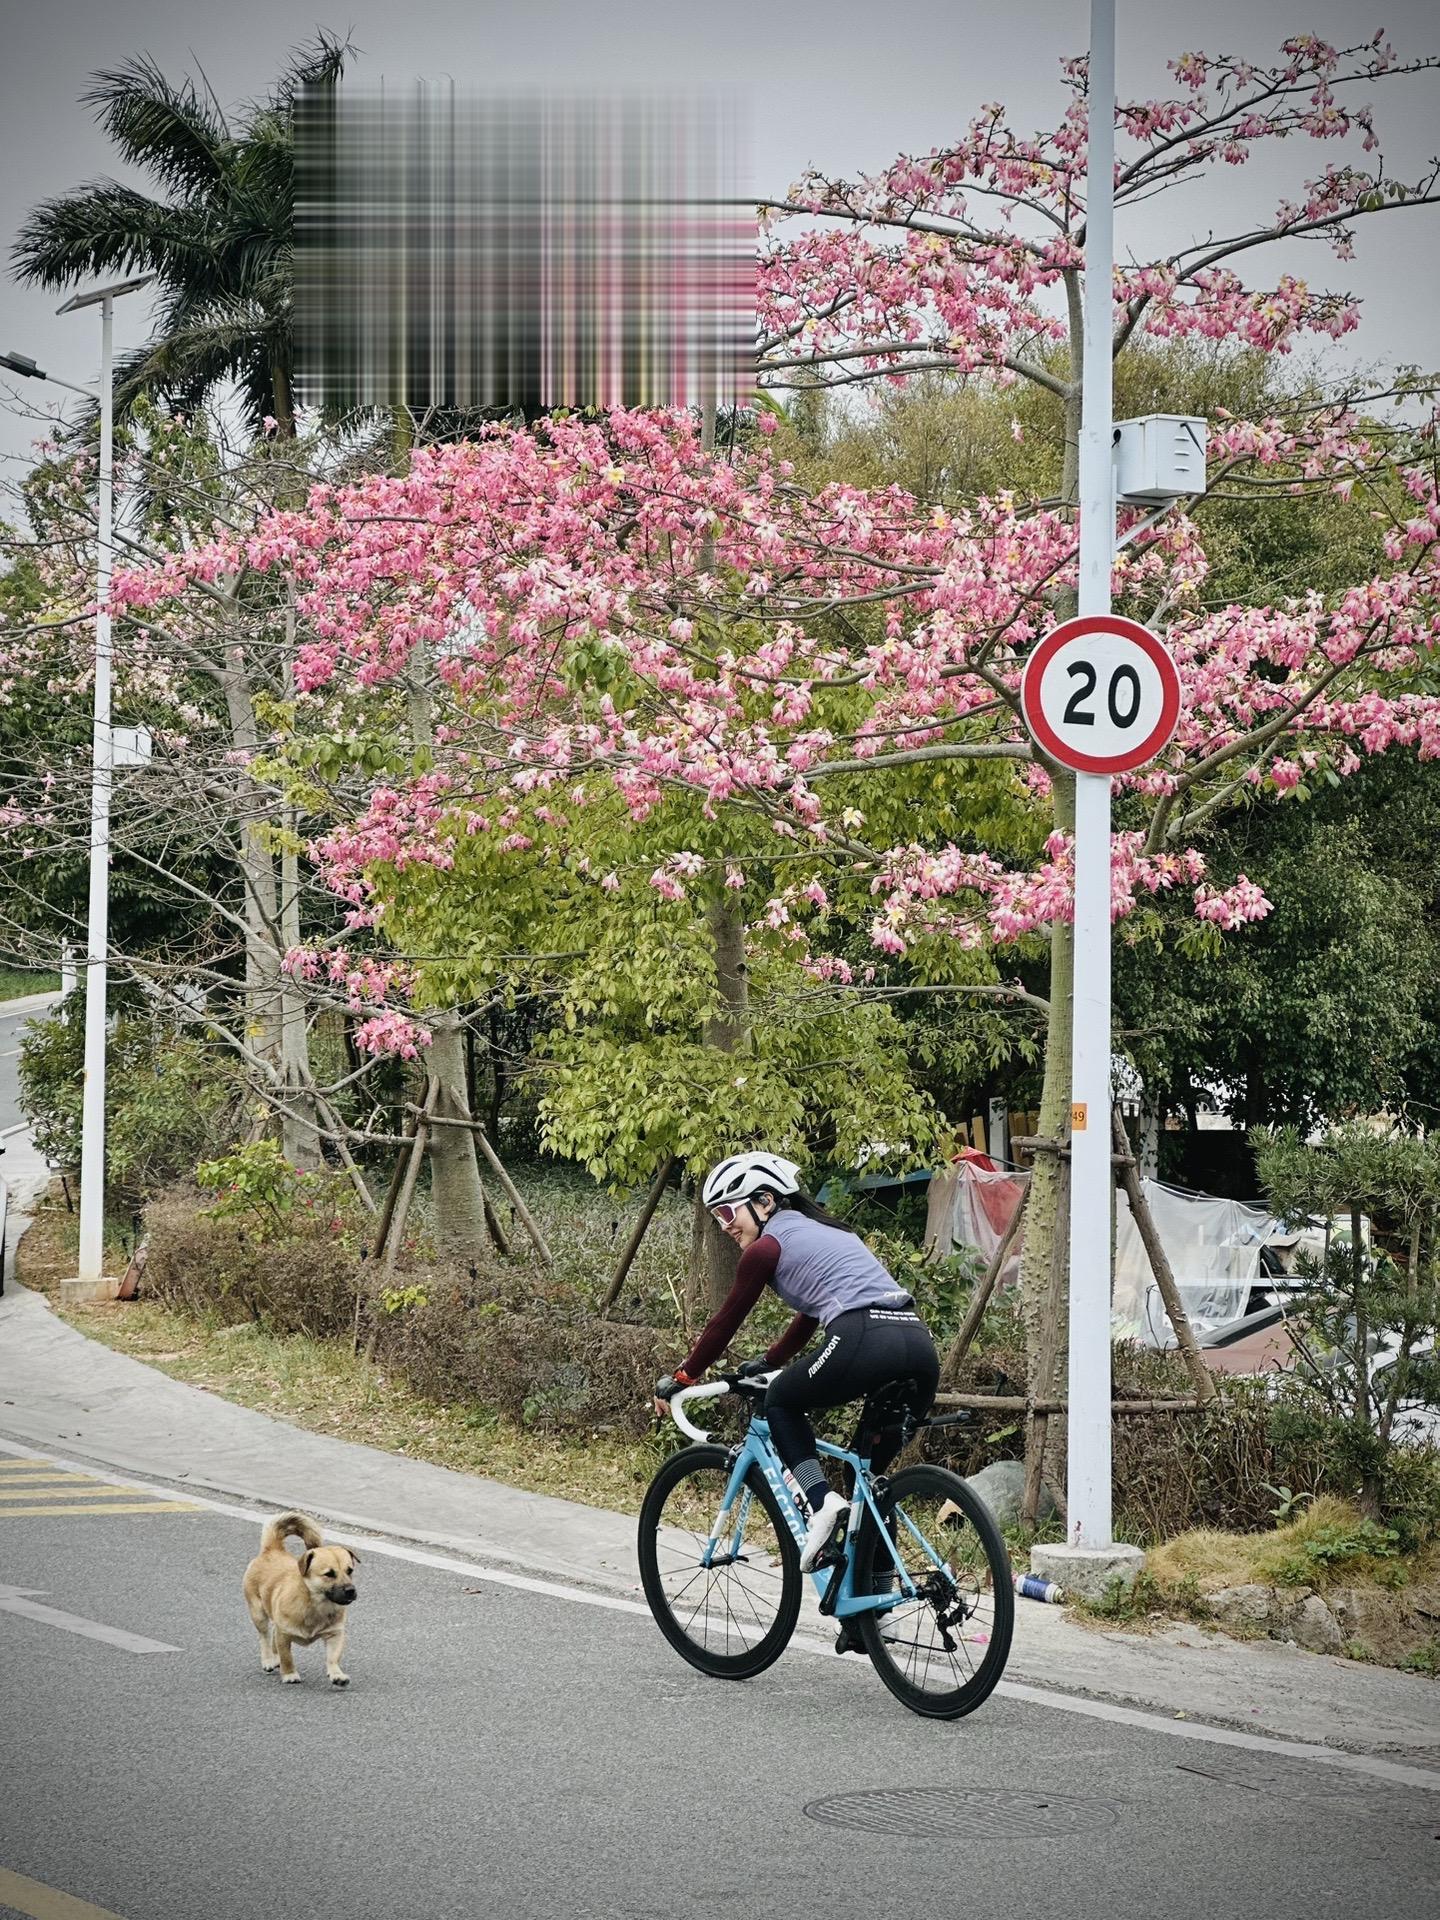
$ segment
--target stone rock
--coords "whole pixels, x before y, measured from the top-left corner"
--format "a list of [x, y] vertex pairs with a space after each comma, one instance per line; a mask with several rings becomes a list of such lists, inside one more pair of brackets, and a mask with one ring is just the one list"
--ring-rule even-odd
[[[983, 1500], [1000, 1527], [1018, 1524], [1021, 1516], [1025, 1483], [1025, 1466], [1023, 1461], [1007, 1460], [992, 1463], [970, 1478], [967, 1484]], [[1057, 1510], [1052, 1492], [1042, 1483], [1038, 1518], [1042, 1521], [1052, 1518]]]
[[1125, 1543], [1114, 1543], [1102, 1548], [1063, 1544], [1035, 1545], [1030, 1551], [1030, 1570], [1035, 1576], [1053, 1581], [1063, 1589], [1067, 1597], [1097, 1602], [1105, 1599], [1116, 1581], [1125, 1589], [1132, 1588], [1145, 1565], [1145, 1556], [1140, 1549]]
[[1268, 1630], [1272, 1624], [1273, 1597], [1271, 1588], [1260, 1584], [1248, 1583], [1215, 1591], [1207, 1596], [1207, 1602], [1218, 1624], [1232, 1628]]
[[1312, 1652], [1338, 1654], [1344, 1651], [1345, 1638], [1340, 1626], [1323, 1599], [1318, 1594], [1312, 1593], [1300, 1603], [1288, 1624], [1288, 1635], [1297, 1645]]

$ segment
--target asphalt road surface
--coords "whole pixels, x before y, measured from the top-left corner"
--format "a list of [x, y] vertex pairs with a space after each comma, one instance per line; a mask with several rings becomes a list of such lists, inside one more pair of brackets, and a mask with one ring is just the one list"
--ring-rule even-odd
[[32, 1015], [0, 1012], [0, 1141], [7, 1130], [22, 1123], [23, 1119], [18, 1102], [18, 1056], [23, 1030]]
[[[254, 1519], [0, 1457], [0, 1911], [60, 1920], [252, 1920], [295, 1913], [358, 1920], [530, 1915], [589, 1920], [818, 1913], [831, 1920], [922, 1914], [1024, 1913], [1053, 1920], [1265, 1914], [1268, 1920], [1434, 1915], [1440, 1888], [1440, 1794], [1339, 1767], [1189, 1740], [999, 1695], [961, 1723], [931, 1725], [904, 1712], [862, 1660], [820, 1658], [794, 1647], [768, 1675], [741, 1685], [695, 1675], [624, 1602], [527, 1590], [364, 1550], [346, 1660], [349, 1691], [326, 1686], [320, 1647], [299, 1653], [301, 1687], [262, 1674], [239, 1583], [260, 1531]], [[75, 1631], [75, 1620], [171, 1647], [149, 1652]]]

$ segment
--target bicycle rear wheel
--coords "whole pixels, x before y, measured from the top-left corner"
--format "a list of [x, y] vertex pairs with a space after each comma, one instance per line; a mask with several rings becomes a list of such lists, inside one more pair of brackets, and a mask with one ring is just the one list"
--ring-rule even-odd
[[[859, 1612], [853, 1620], [873, 1664], [889, 1690], [911, 1710], [928, 1717], [957, 1718], [974, 1710], [988, 1697], [1005, 1669], [1013, 1628], [1014, 1595], [1006, 1546], [990, 1512], [959, 1475], [937, 1466], [922, 1463], [894, 1474], [880, 1507], [917, 1596], [887, 1610]], [[897, 1590], [898, 1576], [888, 1547], [867, 1510], [856, 1544], [855, 1585], [860, 1594]]]
[[[638, 1552], [643, 1589], [655, 1620], [668, 1641], [692, 1666], [712, 1676], [736, 1679], [750, 1678], [770, 1666], [788, 1643], [799, 1615], [802, 1586], [798, 1547], [769, 1488], [753, 1467], [727, 1516], [721, 1513], [732, 1467], [725, 1447], [691, 1446], [664, 1463], [647, 1492], [639, 1521]], [[720, 1535], [712, 1566], [702, 1565], [703, 1552], [713, 1531]]]

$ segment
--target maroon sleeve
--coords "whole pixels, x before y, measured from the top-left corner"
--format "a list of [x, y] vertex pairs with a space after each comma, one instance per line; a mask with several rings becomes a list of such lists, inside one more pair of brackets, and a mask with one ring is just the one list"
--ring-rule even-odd
[[818, 1328], [819, 1322], [814, 1317], [802, 1313], [796, 1315], [787, 1328], [768, 1350], [765, 1356], [768, 1363], [773, 1366], [783, 1365], [802, 1350]]
[[693, 1383], [724, 1351], [738, 1329], [755, 1305], [775, 1271], [780, 1253], [779, 1242], [768, 1236], [762, 1236], [743, 1252], [729, 1295], [701, 1332], [691, 1352], [675, 1377]]

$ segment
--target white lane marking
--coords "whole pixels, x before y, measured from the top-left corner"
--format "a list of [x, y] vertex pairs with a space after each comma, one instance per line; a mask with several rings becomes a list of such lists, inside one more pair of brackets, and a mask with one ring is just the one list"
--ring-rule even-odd
[[37, 1604], [32, 1596], [42, 1591], [0, 1585], [0, 1611], [21, 1616], [78, 1636], [97, 1640], [135, 1654], [176, 1653], [183, 1650], [175, 1646], [157, 1641], [74, 1614]]
[[[1440, 1793], [1440, 1770], [1408, 1765], [1378, 1756], [1355, 1754], [1312, 1743], [1189, 1722], [1180, 1723], [1143, 1710], [1088, 1697], [1066, 1694], [1025, 1682], [1001, 1680], [995, 1693], [1031, 1705], [1133, 1727], [1143, 1732], [1206, 1744], [1234, 1747], [1278, 1757], [1311, 1761], [1392, 1783]], [[577, 1604], [650, 1619], [649, 1606], [617, 1596], [597, 1593], [545, 1579], [482, 1566], [470, 1561], [370, 1535], [331, 1529], [328, 1538], [379, 1555]], [[263, 1524], [270, 1512], [187, 1492], [198, 1507], [253, 1524]], [[840, 1658], [829, 1645], [797, 1635], [787, 1650], [826, 1659]], [[80, 1471], [95, 1471], [93, 1465], [58, 1456], [41, 1455], [53, 1465]], [[113, 1476], [113, 1481], [151, 1494], [161, 1490], [155, 1483]], [[25, 1450], [0, 1438], [0, 1454], [21, 1454]]]

